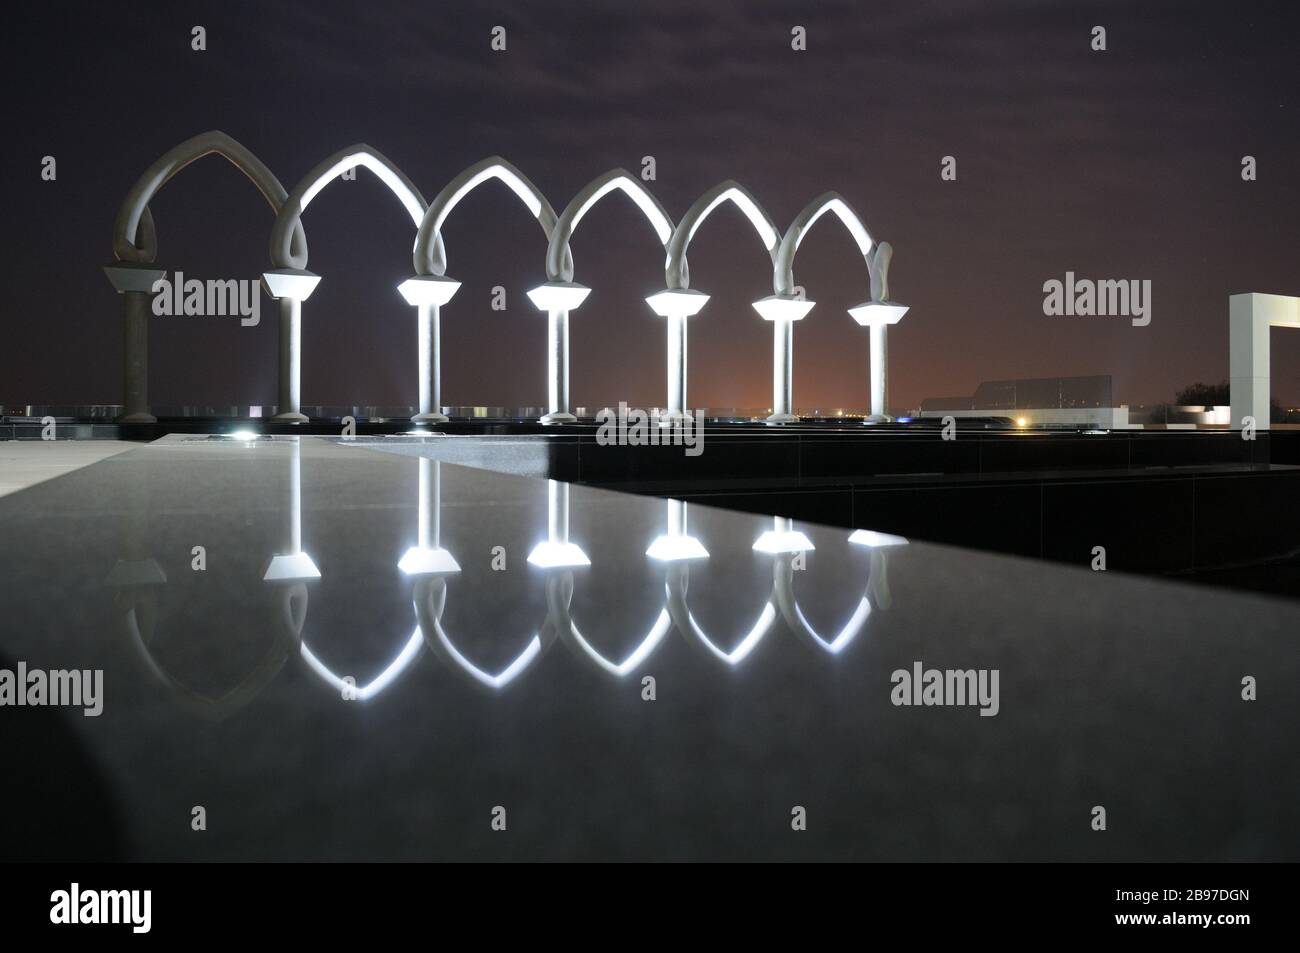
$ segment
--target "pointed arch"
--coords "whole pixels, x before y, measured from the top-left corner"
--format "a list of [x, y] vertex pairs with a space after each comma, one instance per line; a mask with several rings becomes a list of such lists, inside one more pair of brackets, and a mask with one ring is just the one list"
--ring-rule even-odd
[[417, 657], [423, 644], [422, 632], [418, 624], [414, 631], [386, 667], [365, 685], [352, 685], [347, 683], [314, 654], [304, 640], [298, 648], [302, 659], [317, 676], [341, 695], [345, 690], [357, 700], [366, 701], [377, 696], [393, 683], [396, 679]]
[[[114, 224], [113, 249], [116, 260], [148, 265], [155, 261], [157, 252], [156, 230], [149, 204], [162, 187], [184, 168], [198, 159], [214, 154], [223, 158], [245, 175], [259, 191], [275, 213], [279, 215], [287, 194], [280, 181], [258, 157], [236, 140], [220, 130], [210, 130], [179, 143], [154, 162], [136, 181], [121, 204]], [[295, 253], [305, 258], [307, 253], [305, 233], [299, 222], [288, 236]]]
[[[444, 276], [447, 267], [445, 246], [440, 230], [453, 209], [477, 187], [495, 179], [510, 189], [540, 224], [548, 243], [557, 222], [557, 215], [549, 202], [537, 187], [515, 166], [500, 156], [493, 156], [484, 159], [466, 169], [443, 188], [430, 204], [419, 227], [414, 255], [415, 274]], [[564, 256], [570, 270], [573, 264], [566, 247]]]
[[271, 234], [270, 255], [274, 268], [306, 269], [308, 259], [305, 247], [299, 253], [292, 248], [291, 237], [301, 227], [301, 217], [306, 208], [325, 186], [344, 173], [358, 167], [365, 167], [384, 183], [403, 206], [418, 231], [428, 206], [426, 200], [407, 176], [379, 151], [366, 144], [356, 144], [337, 152], [314, 167], [295, 187], [285, 200], [278, 214]]
[[833, 213], [849, 232], [868, 267], [869, 275], [871, 270], [871, 254], [874, 243], [862, 220], [843, 197], [836, 192], [830, 191], [819, 196], [809, 203], [794, 219], [782, 238], [774, 259], [774, 293], [782, 295], [792, 294], [794, 289], [793, 265], [796, 252], [808, 230], [827, 212]]
[[592, 180], [571, 201], [559, 217], [550, 237], [547, 256], [547, 276], [549, 281], [572, 281], [574, 270], [569, 244], [573, 233], [580, 221], [595, 204], [613, 191], [621, 191], [633, 201], [652, 227], [661, 244], [666, 248], [672, 236], [674, 225], [663, 207], [638, 179], [623, 169], [614, 169]]
[[489, 672], [476, 665], [457, 647], [443, 626], [442, 617], [446, 599], [446, 580], [439, 576], [421, 578], [415, 586], [414, 601], [419, 627], [425, 642], [435, 657], [444, 663], [456, 674], [473, 684], [493, 690], [501, 690], [532, 667], [546, 652], [553, 640], [549, 628], [546, 624], [528, 640], [523, 649], [508, 663], [496, 673]]
[[672, 620], [667, 608], [661, 609], [653, 624], [635, 648], [620, 662], [612, 662], [597, 649], [582, 635], [573, 618], [570, 609], [573, 586], [572, 571], [548, 578], [547, 590], [548, 600], [548, 622], [560, 639], [568, 645], [582, 661], [593, 664], [598, 669], [617, 678], [625, 677], [653, 654], [672, 627]]
[[665, 587], [667, 609], [677, 630], [691, 646], [711, 657], [734, 667], [738, 665], [747, 658], [771, 629], [779, 614], [771, 594], [751, 627], [730, 652], [725, 651], [712, 640], [698, 623], [691, 612], [687, 603], [687, 592], [689, 584], [689, 567], [683, 563], [669, 568]]
[[671, 289], [689, 289], [689, 270], [686, 253], [694, 234], [712, 212], [726, 202], [731, 202], [743, 213], [754, 229], [774, 263], [782, 235], [774, 222], [749, 191], [733, 180], [727, 180], [715, 186], [703, 194], [679, 220], [667, 245], [667, 259], [665, 268], [666, 286]]

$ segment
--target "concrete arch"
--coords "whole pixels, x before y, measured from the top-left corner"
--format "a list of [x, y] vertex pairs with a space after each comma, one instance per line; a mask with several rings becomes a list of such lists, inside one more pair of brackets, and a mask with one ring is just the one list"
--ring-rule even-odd
[[547, 584], [548, 606], [548, 622], [560, 639], [583, 661], [592, 665], [597, 669], [617, 678], [625, 677], [652, 655], [672, 627], [671, 615], [666, 608], [661, 609], [655, 620], [634, 649], [621, 662], [613, 662], [598, 650], [579, 630], [570, 610], [573, 586], [572, 571], [550, 577]]
[[[211, 154], [221, 156], [248, 178], [278, 215], [287, 196], [280, 181], [258, 157], [236, 140], [220, 130], [210, 130], [179, 143], [154, 162], [137, 180], [122, 202], [114, 224], [113, 249], [116, 260], [147, 265], [155, 261], [157, 250], [156, 230], [148, 204], [166, 183], [192, 162]], [[300, 224], [292, 232], [291, 239], [294, 250], [306, 257], [305, 234]]]
[[419, 627], [425, 642], [435, 657], [448, 666], [452, 672], [469, 682], [483, 688], [501, 690], [527, 671], [542, 657], [553, 640], [546, 625], [531, 636], [521, 651], [499, 671], [492, 673], [479, 667], [460, 651], [443, 626], [441, 619], [446, 599], [446, 580], [438, 575], [420, 579], [416, 584], [414, 600]]
[[603, 198], [614, 191], [621, 191], [633, 201], [654, 230], [661, 244], [666, 248], [674, 230], [673, 222], [663, 207], [638, 179], [623, 169], [614, 169], [592, 180], [573, 198], [560, 216], [551, 234], [547, 256], [547, 276], [549, 281], [572, 282], [574, 270], [569, 244], [574, 230], [588, 211]]
[[688, 210], [678, 222], [668, 243], [665, 271], [666, 286], [670, 289], [689, 289], [689, 269], [686, 255], [690, 242], [699, 228], [712, 212], [726, 202], [731, 202], [745, 215], [775, 264], [777, 251], [782, 236], [774, 222], [749, 191], [733, 180], [727, 180], [706, 191]]
[[377, 176], [393, 193], [409, 214], [417, 230], [420, 226], [429, 204], [408, 177], [380, 152], [367, 144], [356, 144], [338, 152], [321, 162], [303, 177], [284, 201], [272, 230], [270, 245], [270, 257], [274, 268], [306, 269], [308, 259], [305, 247], [298, 254], [291, 246], [291, 235], [301, 228], [301, 216], [311, 202], [325, 186], [345, 172], [358, 167], [365, 167]]
[[[549, 202], [537, 187], [516, 167], [500, 156], [492, 156], [470, 166], [445, 186], [429, 205], [419, 228], [414, 255], [415, 274], [445, 276], [447, 263], [444, 241], [440, 229], [453, 209], [476, 188], [494, 179], [508, 187], [537, 220], [549, 242], [557, 221], [557, 215]], [[564, 255], [568, 268], [572, 270], [572, 261], [566, 247]]]
[[710, 657], [734, 667], [744, 661], [771, 630], [778, 617], [778, 611], [773, 597], [769, 596], [758, 616], [745, 634], [729, 652], [725, 651], [707, 634], [694, 617], [687, 602], [687, 594], [689, 583], [689, 567], [683, 563], [670, 567], [665, 586], [667, 609], [677, 630], [690, 645]]
[[810, 202], [794, 219], [784, 234], [774, 258], [774, 291], [777, 295], [794, 293], [793, 266], [796, 252], [805, 235], [820, 218], [829, 212], [838, 218], [852, 237], [871, 274], [871, 254], [874, 243], [862, 220], [843, 197], [836, 192], [830, 191], [822, 194]]

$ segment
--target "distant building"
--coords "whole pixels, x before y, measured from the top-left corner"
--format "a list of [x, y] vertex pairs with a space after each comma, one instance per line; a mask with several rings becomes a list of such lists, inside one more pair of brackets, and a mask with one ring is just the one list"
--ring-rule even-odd
[[1093, 426], [1108, 429], [1123, 429], [1129, 426], [1127, 405], [1113, 405], [1112, 377], [1108, 375], [989, 381], [981, 383], [972, 396], [927, 398], [921, 404], [920, 417], [950, 416], [957, 417], [1009, 417], [1026, 426], [1048, 425]]

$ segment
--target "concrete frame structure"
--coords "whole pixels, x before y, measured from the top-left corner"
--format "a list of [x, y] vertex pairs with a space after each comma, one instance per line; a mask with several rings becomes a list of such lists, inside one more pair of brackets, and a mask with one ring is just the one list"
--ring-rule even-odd
[[[419, 227], [414, 256], [415, 278], [404, 283], [403, 288], [414, 282], [427, 282], [430, 277], [446, 280], [446, 254], [441, 233], [442, 226], [454, 208], [477, 187], [494, 179], [503, 183], [516, 195], [538, 222], [549, 244], [557, 222], [556, 213], [541, 191], [514, 166], [498, 155], [479, 161], [464, 171], [447, 185], [430, 204]], [[440, 366], [440, 304], [413, 302], [419, 306], [419, 412], [412, 420], [418, 423], [446, 422], [448, 418], [441, 413]], [[563, 259], [571, 273], [572, 259], [566, 246]]]
[[654, 311], [667, 320], [667, 393], [666, 410], [659, 421], [665, 425], [675, 425], [687, 421], [687, 319], [699, 313], [708, 300], [708, 295], [689, 289], [689, 270], [686, 254], [690, 242], [698, 229], [712, 212], [729, 201], [745, 215], [775, 264], [780, 233], [775, 224], [750, 193], [735, 181], [727, 180], [709, 190], [695, 202], [678, 223], [668, 243], [665, 270], [666, 290], [646, 298]]
[[410, 215], [417, 231], [422, 223], [428, 204], [413, 183], [388, 159], [367, 144], [357, 144], [338, 152], [321, 162], [300, 181], [286, 199], [278, 214], [271, 234], [270, 253], [273, 269], [262, 275], [268, 290], [280, 303], [279, 374], [278, 422], [305, 422], [308, 418], [300, 412], [301, 378], [301, 306], [319, 282], [320, 277], [306, 270], [308, 258], [305, 246], [299, 251], [292, 248], [291, 235], [301, 228], [301, 216], [312, 200], [328, 184], [357, 166], [367, 168], [388, 187]]
[[[167, 273], [152, 266], [157, 256], [156, 230], [149, 204], [166, 183], [192, 162], [208, 155], [220, 155], [246, 176], [258, 190], [278, 216], [286, 198], [286, 191], [276, 176], [247, 148], [221, 131], [212, 130], [183, 141], [160, 157], [139, 177], [122, 202], [114, 225], [113, 248], [115, 263], [104, 268], [116, 291], [124, 297], [124, 361], [123, 412], [118, 421], [129, 423], [153, 423], [156, 419], [150, 411], [148, 396], [148, 317], [154, 284]], [[285, 236], [294, 253], [305, 260], [308, 248], [301, 223]]]
[[773, 323], [773, 408], [768, 424], [794, 423], [792, 375], [793, 324], [814, 306], [795, 291], [793, 259], [805, 232], [828, 211], [846, 226], [868, 266], [872, 298], [849, 311], [858, 323], [870, 327], [870, 368], [871, 420], [887, 420], [886, 326], [898, 322], [908, 308], [888, 300], [887, 273], [892, 251], [887, 242], [875, 246], [861, 219], [838, 193], [828, 192], [806, 205], [783, 234], [750, 193], [732, 180], [718, 184], [698, 199], [677, 225], [639, 179], [623, 169], [614, 169], [588, 183], [558, 216], [543, 194], [516, 167], [496, 155], [478, 162], [458, 175], [428, 204], [414, 184], [389, 160], [372, 147], [358, 143], [317, 164], [287, 195], [279, 180], [248, 150], [223, 132], [211, 131], [180, 143], [149, 167], [130, 190], [118, 213], [113, 243], [116, 262], [104, 269], [124, 301], [124, 390], [122, 423], [154, 423], [147, 396], [147, 344], [149, 305], [155, 282], [167, 273], [153, 266], [157, 240], [148, 202], [171, 177], [195, 159], [215, 152], [247, 175], [277, 213], [270, 240], [271, 268], [262, 275], [264, 287], [279, 303], [278, 422], [300, 423], [308, 420], [301, 412], [301, 307], [321, 278], [307, 270], [308, 252], [301, 217], [309, 203], [331, 180], [361, 165], [375, 174], [401, 202], [417, 228], [412, 257], [415, 274], [397, 288], [407, 302], [417, 308], [418, 423], [445, 423], [441, 408], [440, 308], [458, 291], [459, 283], [446, 276], [446, 252], [441, 229], [452, 210], [479, 185], [496, 178], [510, 188], [538, 221], [548, 241], [545, 284], [528, 292], [532, 302], [548, 314], [548, 410], [541, 423], [575, 421], [569, 402], [569, 312], [581, 304], [591, 289], [573, 281], [572, 234], [586, 212], [609, 193], [622, 190], [643, 213], [665, 250], [665, 289], [645, 299], [667, 322], [667, 408], [659, 420], [663, 426], [686, 421], [688, 319], [704, 308], [709, 296], [690, 288], [686, 252], [699, 226], [718, 207], [730, 201], [746, 215], [772, 259], [774, 294], [754, 303], [755, 311]]
[[1270, 329], [1274, 327], [1300, 328], [1300, 297], [1255, 293], [1247, 293], [1229, 296], [1229, 343], [1231, 428], [1243, 429], [1252, 421], [1256, 430], [1271, 429]]
[[[770, 424], [793, 423], [799, 419], [793, 412], [793, 322], [802, 319], [815, 303], [797, 297], [793, 273], [794, 257], [807, 231], [827, 212], [833, 213], [848, 231], [867, 265], [872, 295], [870, 301], [849, 310], [855, 320], [871, 329], [870, 343], [871, 353], [869, 372], [871, 400], [870, 422], [887, 420], [887, 340], [884, 327], [901, 319], [907, 308], [887, 300], [887, 274], [893, 248], [884, 242], [877, 249], [862, 220], [842, 196], [835, 192], [827, 192], [810, 202], [796, 217], [783, 236], [774, 258], [774, 295], [754, 305], [765, 319], [773, 321], [773, 412], [767, 419]], [[803, 308], [794, 305], [802, 300]]]
[[577, 420], [570, 411], [569, 392], [569, 312], [582, 303], [590, 289], [573, 282], [574, 268], [569, 242], [579, 222], [592, 207], [609, 194], [619, 190], [633, 201], [654, 230], [661, 244], [667, 249], [674, 227], [665, 209], [635, 176], [622, 169], [614, 169], [589, 182], [571, 201], [560, 216], [551, 234], [546, 259], [547, 283], [530, 292], [530, 297], [539, 309], [548, 311], [548, 413], [541, 418], [542, 423], [562, 423]]

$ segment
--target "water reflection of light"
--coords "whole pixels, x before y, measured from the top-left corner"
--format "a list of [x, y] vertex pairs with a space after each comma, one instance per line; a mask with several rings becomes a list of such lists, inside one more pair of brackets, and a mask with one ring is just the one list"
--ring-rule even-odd
[[762, 533], [752, 546], [753, 550], [773, 555], [798, 553], [816, 550], [815, 546], [803, 532], [793, 529], [793, 520], [782, 517], [774, 517], [774, 529]]
[[585, 639], [571, 619], [568, 619], [567, 632], [576, 646], [584, 653], [587, 658], [605, 671], [618, 677], [624, 677], [639, 666], [659, 645], [672, 626], [671, 617], [667, 609], [662, 609], [646, 638], [620, 663], [610, 662]]
[[854, 531], [849, 537], [849, 543], [874, 548], [908, 544], [908, 540], [900, 536], [863, 529]]
[[491, 689], [501, 689], [512, 681], [528, 668], [541, 651], [543, 646], [540, 638], [536, 634], [521, 653], [505, 668], [495, 675], [490, 674], [475, 665], [454, 646], [443, 629], [440, 621], [435, 618], [432, 626], [439, 646], [453, 663], [476, 681]]
[[422, 644], [422, 633], [418, 625], [412, 635], [401, 651], [383, 671], [365, 686], [354, 686], [340, 678], [319, 660], [305, 643], [301, 645], [300, 654], [309, 667], [324, 680], [335, 687], [342, 696], [345, 691], [358, 700], [367, 700], [377, 695], [389, 686], [417, 655]]

